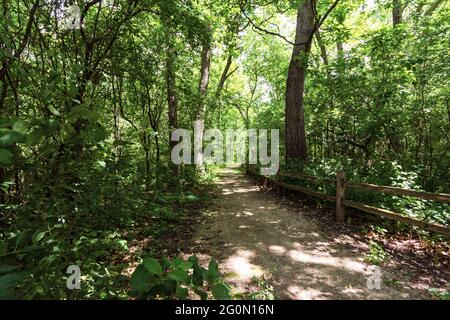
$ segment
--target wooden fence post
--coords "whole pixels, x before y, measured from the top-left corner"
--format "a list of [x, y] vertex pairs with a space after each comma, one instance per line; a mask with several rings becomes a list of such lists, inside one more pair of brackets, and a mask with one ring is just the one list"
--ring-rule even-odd
[[345, 223], [345, 214], [344, 207], [342, 203], [345, 197], [345, 195], [346, 173], [342, 171], [337, 173], [336, 182], [336, 216], [338, 223]]

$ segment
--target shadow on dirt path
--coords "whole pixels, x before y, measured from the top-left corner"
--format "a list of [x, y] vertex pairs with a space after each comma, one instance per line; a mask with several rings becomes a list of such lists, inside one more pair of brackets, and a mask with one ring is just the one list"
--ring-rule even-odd
[[[274, 294], [277, 299], [416, 299], [425, 298], [421, 292], [411, 287], [405, 282], [400, 281], [394, 288], [386, 286], [381, 280], [381, 290], [367, 288], [367, 281], [374, 273], [374, 267], [366, 264], [361, 253], [346, 241], [341, 241], [332, 235], [328, 235], [317, 225], [298, 211], [277, 203], [272, 195], [260, 192], [255, 183], [234, 169], [226, 169], [221, 172], [214, 208], [206, 213], [209, 217], [208, 222], [201, 226], [195, 239], [197, 253], [200, 252], [205, 260], [211, 257], [219, 260], [221, 271], [226, 275], [226, 279], [234, 288], [235, 292], [250, 292], [256, 289], [254, 279], [263, 277], [274, 289]], [[381, 278], [388, 276], [385, 270], [381, 270], [382, 274]]]

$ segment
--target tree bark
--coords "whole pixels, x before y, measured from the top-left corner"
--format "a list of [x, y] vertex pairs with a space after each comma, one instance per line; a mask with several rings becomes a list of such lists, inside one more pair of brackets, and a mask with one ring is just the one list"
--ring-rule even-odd
[[312, 35], [315, 25], [315, 0], [304, 0], [300, 5], [298, 11], [295, 43], [288, 71], [285, 102], [285, 146], [286, 152], [285, 157], [287, 162], [294, 160], [306, 161], [308, 159], [307, 144], [304, 116], [304, 97], [305, 79], [308, 63], [308, 58], [311, 48]]
[[319, 47], [321, 54], [322, 59], [326, 67], [327, 66], [328, 68], [329, 62], [328, 56], [327, 52], [326, 47], [322, 40], [321, 35], [321, 33], [319, 29], [318, 28], [315, 32], [316, 40], [317, 38], [317, 43]]
[[393, 0], [393, 25], [394, 27], [402, 23], [403, 17], [403, 11], [404, 9], [401, 0]]
[[224, 87], [225, 83], [229, 76], [229, 72], [232, 64], [232, 55], [230, 54], [227, 59], [227, 62], [225, 67], [223, 71], [217, 87], [216, 93], [216, 97], [219, 98]]
[[[209, 37], [208, 38], [203, 45], [201, 57], [200, 81], [199, 84], [199, 104], [196, 116], [196, 121], [204, 121], [204, 116], [206, 105], [206, 99], [209, 83], [210, 76], [211, 54], [212, 53], [211, 46], [211, 41]], [[195, 154], [195, 160], [197, 171], [202, 175], [206, 174], [202, 150], [202, 144], [201, 144]], [[204, 129], [203, 125], [201, 129], [198, 133], [199, 141], [203, 141]]]
[[176, 130], [178, 124], [177, 117], [178, 101], [177, 103], [176, 86], [175, 63], [175, 49], [174, 44], [175, 38], [172, 31], [168, 31], [168, 47], [166, 59], [166, 82], [167, 90], [168, 112], [169, 141], [169, 162], [174, 174], [179, 177], [179, 166], [173, 165], [171, 158], [171, 153], [173, 149], [177, 144], [177, 141], [172, 141], [171, 136], [174, 130]]

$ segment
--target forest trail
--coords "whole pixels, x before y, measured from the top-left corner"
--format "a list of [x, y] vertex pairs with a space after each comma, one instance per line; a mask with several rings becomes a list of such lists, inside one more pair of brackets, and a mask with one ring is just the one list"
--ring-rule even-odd
[[[413, 288], [400, 279], [399, 286], [387, 287], [382, 281], [381, 290], [368, 289], [367, 280], [374, 272], [373, 267], [365, 263], [361, 251], [355, 249], [355, 240], [348, 236], [337, 237], [322, 231], [319, 225], [304, 216], [302, 211], [276, 202], [273, 195], [262, 193], [254, 182], [234, 169], [225, 169], [221, 173], [218, 183], [216, 205], [206, 213], [209, 217], [199, 229], [195, 239], [197, 253], [201, 253], [202, 260], [206, 261], [211, 257], [218, 259], [221, 270], [227, 282], [233, 286], [235, 292], [251, 292], [257, 288], [253, 279], [263, 277], [274, 289], [275, 299], [412, 299], [421, 298], [420, 291]], [[382, 270], [382, 279], [389, 278], [386, 270]]]

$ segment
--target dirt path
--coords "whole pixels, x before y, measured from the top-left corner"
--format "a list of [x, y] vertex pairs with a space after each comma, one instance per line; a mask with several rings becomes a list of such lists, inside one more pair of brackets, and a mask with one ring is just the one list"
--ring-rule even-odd
[[[235, 292], [247, 292], [255, 290], [254, 278], [264, 278], [273, 287], [276, 299], [413, 299], [422, 298], [420, 291], [413, 288], [405, 281], [399, 281], [392, 287], [381, 283], [381, 290], [368, 289], [367, 280], [374, 272], [373, 267], [365, 264], [360, 250], [355, 250], [355, 240], [348, 236], [336, 237], [328, 234], [300, 212], [276, 203], [271, 195], [260, 192], [257, 185], [233, 169], [227, 169], [222, 172], [213, 209], [207, 213], [210, 217], [205, 224], [200, 227], [195, 241], [197, 245], [196, 252], [202, 252], [205, 260], [211, 256], [219, 260], [221, 270], [226, 276], [226, 280], [235, 288]], [[389, 274], [382, 268], [382, 280], [389, 279]]]

